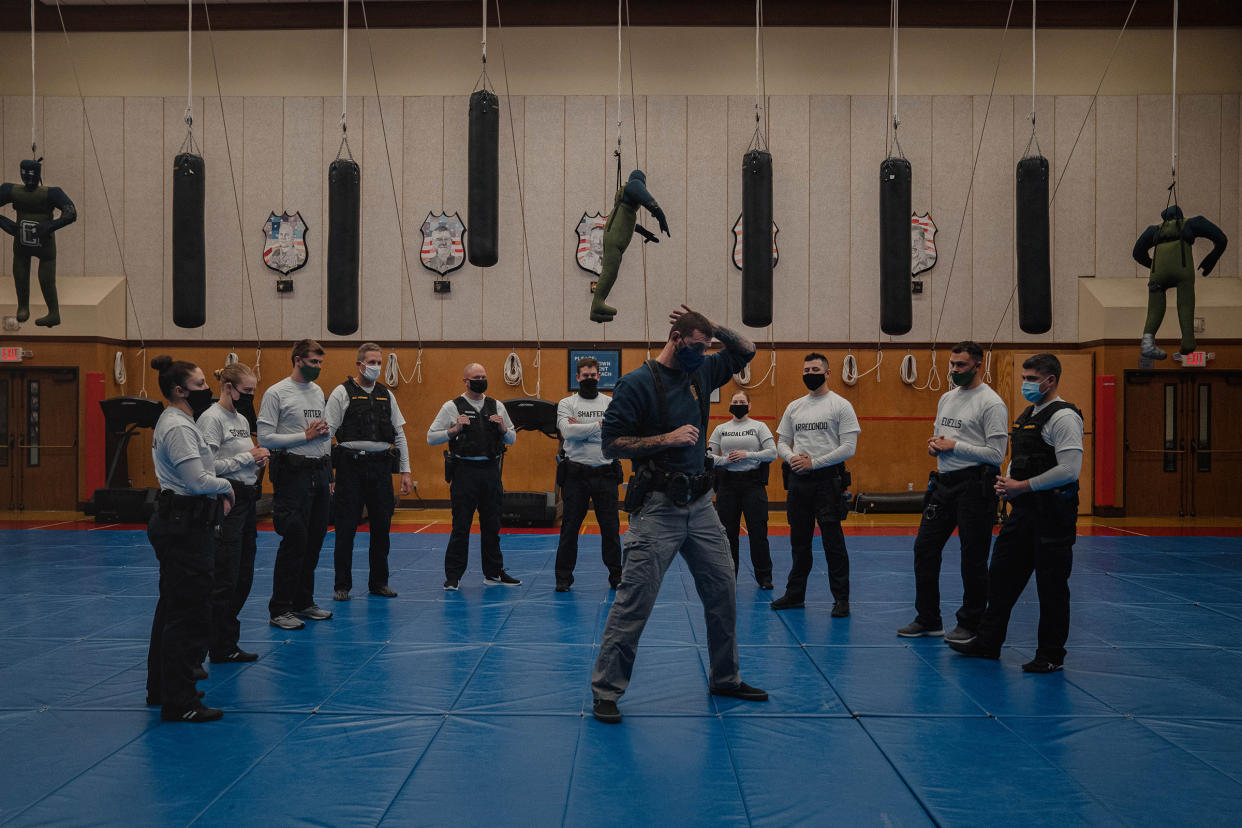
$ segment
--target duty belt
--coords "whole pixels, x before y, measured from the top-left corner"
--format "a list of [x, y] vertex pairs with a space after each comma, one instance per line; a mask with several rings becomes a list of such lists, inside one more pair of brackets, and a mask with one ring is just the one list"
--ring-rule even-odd
[[205, 526], [217, 524], [219, 517], [219, 502], [215, 497], [206, 495], [198, 496], [181, 495], [169, 490], [161, 490], [156, 499], [156, 512], [162, 518], [168, 520], [185, 520]]
[[753, 469], [744, 471], [735, 471], [725, 468], [717, 467], [716, 472], [722, 484], [740, 485], [750, 483], [767, 483], [767, 469], [762, 466]]
[[978, 479], [988, 475], [995, 475], [999, 473], [999, 467], [988, 464], [978, 464], [969, 467], [948, 472], [933, 472], [933, 479], [946, 486], [953, 486], [964, 481]]
[[313, 458], [284, 451], [278, 453], [280, 463], [285, 469], [304, 470], [317, 470], [330, 468], [331, 460], [328, 455]]
[[713, 474], [703, 473], [693, 475], [682, 472], [674, 472], [652, 471], [650, 490], [664, 492], [673, 504], [679, 506], [686, 506], [694, 500], [712, 489], [713, 485]]
[[391, 447], [380, 450], [362, 450], [354, 449], [343, 446], [338, 446], [338, 448], [344, 458], [351, 460], [366, 461], [380, 459], [389, 460], [394, 456], [395, 448]]
[[235, 497], [238, 500], [246, 499], [251, 500], [257, 500], [260, 493], [260, 486], [253, 484], [245, 484], [230, 479], [229, 481], [232, 486]]
[[561, 461], [567, 464], [567, 471], [589, 476], [611, 476], [616, 474], [616, 463], [612, 462], [597, 466], [589, 465], [567, 460]]

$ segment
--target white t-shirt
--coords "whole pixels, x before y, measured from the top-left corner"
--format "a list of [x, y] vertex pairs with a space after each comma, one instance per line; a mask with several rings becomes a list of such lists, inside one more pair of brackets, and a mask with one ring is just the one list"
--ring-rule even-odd
[[[1055, 412], [1041, 430], [1041, 437], [1046, 444], [1053, 447], [1056, 453], [1057, 465], [1045, 472], [1028, 479], [1032, 491], [1041, 491], [1065, 485], [1080, 477], [1084, 450], [1083, 438], [1084, 428], [1083, 419], [1069, 408]], [[1060, 400], [1059, 396], [1035, 406], [1033, 413], [1038, 414], [1051, 403]]]
[[[566, 458], [573, 462], [596, 467], [611, 464], [602, 454], [601, 425], [606, 410], [612, 398], [600, 392], [592, 399], [587, 399], [576, 393], [561, 400], [557, 409], [557, 427], [564, 440], [564, 450]], [[569, 423], [570, 418], [578, 419], [579, 423]]]
[[228, 411], [218, 403], [213, 405], [199, 417], [197, 424], [214, 456], [214, 470], [216, 475], [246, 485], [254, 485], [257, 481], [256, 463], [250, 451], [253, 447], [249, 424], [246, 417], [234, 411]]
[[[427, 433], [428, 444], [433, 446], [449, 442], [450, 438], [448, 430], [456, 425], [458, 413], [454, 400], [450, 400], [443, 404]], [[505, 445], [513, 445], [516, 441], [516, 433], [512, 422], [503, 403], [495, 401], [497, 412], [502, 418], [506, 430], [503, 438]], [[481, 412], [488, 397], [475, 401], [463, 395], [462, 398], [477, 412]], [[470, 456], [462, 459], [470, 459], [485, 460], [489, 458]]]
[[[718, 426], [712, 431], [708, 443], [708, 448], [716, 467], [726, 469], [731, 472], [742, 472], [754, 470], [764, 463], [777, 459], [776, 443], [768, 426], [747, 416], [740, 421], [732, 419]], [[728, 463], [727, 456], [734, 450], [748, 452], [744, 459], [732, 463]]]
[[982, 464], [987, 464], [999, 467], [1004, 459], [1008, 442], [1009, 427], [1007, 407], [991, 387], [982, 382], [974, 388], [955, 387], [942, 395], [938, 403], [933, 436], [942, 436], [957, 442], [953, 451], [941, 452], [937, 458], [939, 472], [947, 473]]
[[232, 488], [228, 481], [213, 474], [214, 455], [192, 417], [175, 407], [167, 406], [157, 421], [152, 440], [152, 453], [155, 473], [161, 488], [186, 496], [232, 494]]
[[325, 399], [321, 389], [315, 382], [297, 383], [287, 376], [267, 389], [263, 395], [257, 421], [258, 440], [261, 445], [274, 451], [281, 450], [309, 458], [317, 458], [329, 455], [331, 436], [326, 434], [307, 441], [304, 431], [312, 420], [325, 418]]
[[811, 456], [814, 469], [841, 463], [853, 456], [861, 429], [852, 405], [833, 391], [818, 396], [806, 395], [788, 404], [778, 427], [778, 455], [787, 462], [796, 454]]
[[[325, 419], [328, 423], [330, 434], [334, 436], [342, 424], [349, 405], [349, 395], [343, 383], [334, 388], [327, 400], [325, 410]], [[390, 420], [395, 432], [392, 446], [399, 451], [401, 473], [411, 472], [407, 441], [402, 427], [405, 423], [394, 394], [389, 389], [390, 409]], [[374, 441], [357, 440], [340, 443], [343, 447], [359, 451], [376, 452], [388, 450], [390, 444]], [[362, 390], [369, 395], [373, 393], [377, 385], [373, 383], [369, 388], [354, 380]]]

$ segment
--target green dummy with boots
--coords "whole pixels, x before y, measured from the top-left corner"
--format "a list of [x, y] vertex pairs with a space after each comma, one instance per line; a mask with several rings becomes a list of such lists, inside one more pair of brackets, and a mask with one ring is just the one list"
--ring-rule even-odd
[[[55, 281], [56, 261], [55, 231], [76, 221], [77, 214], [73, 203], [60, 188], [41, 186], [41, 159], [22, 161], [20, 166], [21, 184], [0, 183], [0, 206], [12, 203], [16, 214], [16, 221], [0, 214], [0, 229], [13, 236], [13, 273], [18, 307], [16, 317], [20, 323], [29, 319], [30, 274], [32, 257], [39, 260], [37, 273], [41, 291], [48, 309], [47, 315], [36, 320], [35, 325], [51, 328], [60, 324], [59, 304]], [[54, 217], [54, 212], [59, 212], [59, 217]]]
[[1176, 287], [1176, 300], [1181, 339], [1178, 358], [1195, 350], [1194, 322], [1195, 302], [1193, 243], [1196, 238], [1206, 238], [1214, 244], [1213, 250], [1204, 258], [1199, 267], [1204, 277], [1210, 274], [1226, 248], [1227, 238], [1220, 228], [1202, 216], [1185, 219], [1179, 206], [1172, 204], [1161, 213], [1162, 223], [1148, 227], [1136, 242], [1132, 256], [1139, 264], [1150, 269], [1148, 311], [1141, 342], [1141, 356], [1153, 359], [1166, 359], [1166, 353], [1155, 345], [1155, 335], [1166, 314], [1166, 291]]
[[613, 208], [606, 222], [603, 242], [602, 271], [595, 288], [590, 313], [590, 320], [601, 323], [613, 321], [617, 310], [604, 303], [615, 283], [623, 256], [633, 235], [637, 233], [647, 241], [658, 241], [658, 237], [637, 223], [637, 211], [640, 206], [646, 208], [656, 219], [662, 232], [667, 236], [671, 236], [664, 212], [645, 187], [645, 174], [640, 170], [633, 170], [624, 186], [618, 190]]

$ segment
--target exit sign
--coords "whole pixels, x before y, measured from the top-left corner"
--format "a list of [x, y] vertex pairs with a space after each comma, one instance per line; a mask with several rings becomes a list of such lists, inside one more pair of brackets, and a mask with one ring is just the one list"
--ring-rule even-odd
[[1206, 367], [1206, 352], [1199, 350], [1183, 355], [1183, 363], [1184, 367]]
[[0, 347], [0, 363], [21, 363], [23, 356], [23, 350], [20, 346], [10, 347]]

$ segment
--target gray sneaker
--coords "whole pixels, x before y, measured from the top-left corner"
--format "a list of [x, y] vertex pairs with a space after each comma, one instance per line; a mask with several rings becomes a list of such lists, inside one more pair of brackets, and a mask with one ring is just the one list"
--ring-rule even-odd
[[897, 630], [897, 636], [905, 638], [930, 637], [938, 637], [944, 635], [943, 627], [939, 626], [934, 628], [926, 626], [916, 619], [909, 624], [902, 627]]
[[299, 619], [292, 613], [286, 612], [270, 619], [269, 624], [272, 626], [287, 630], [297, 630], [305, 627], [305, 622]]
[[947, 642], [968, 643], [975, 640], [976, 633], [959, 625], [944, 636]]
[[350, 591], [345, 589], [336, 589], [333, 596], [334, 600], [342, 602], [351, 600]]
[[317, 621], [331, 619], [334, 613], [321, 609], [317, 604], [313, 604], [305, 608], [299, 610], [295, 610], [293, 614], [300, 618]]

